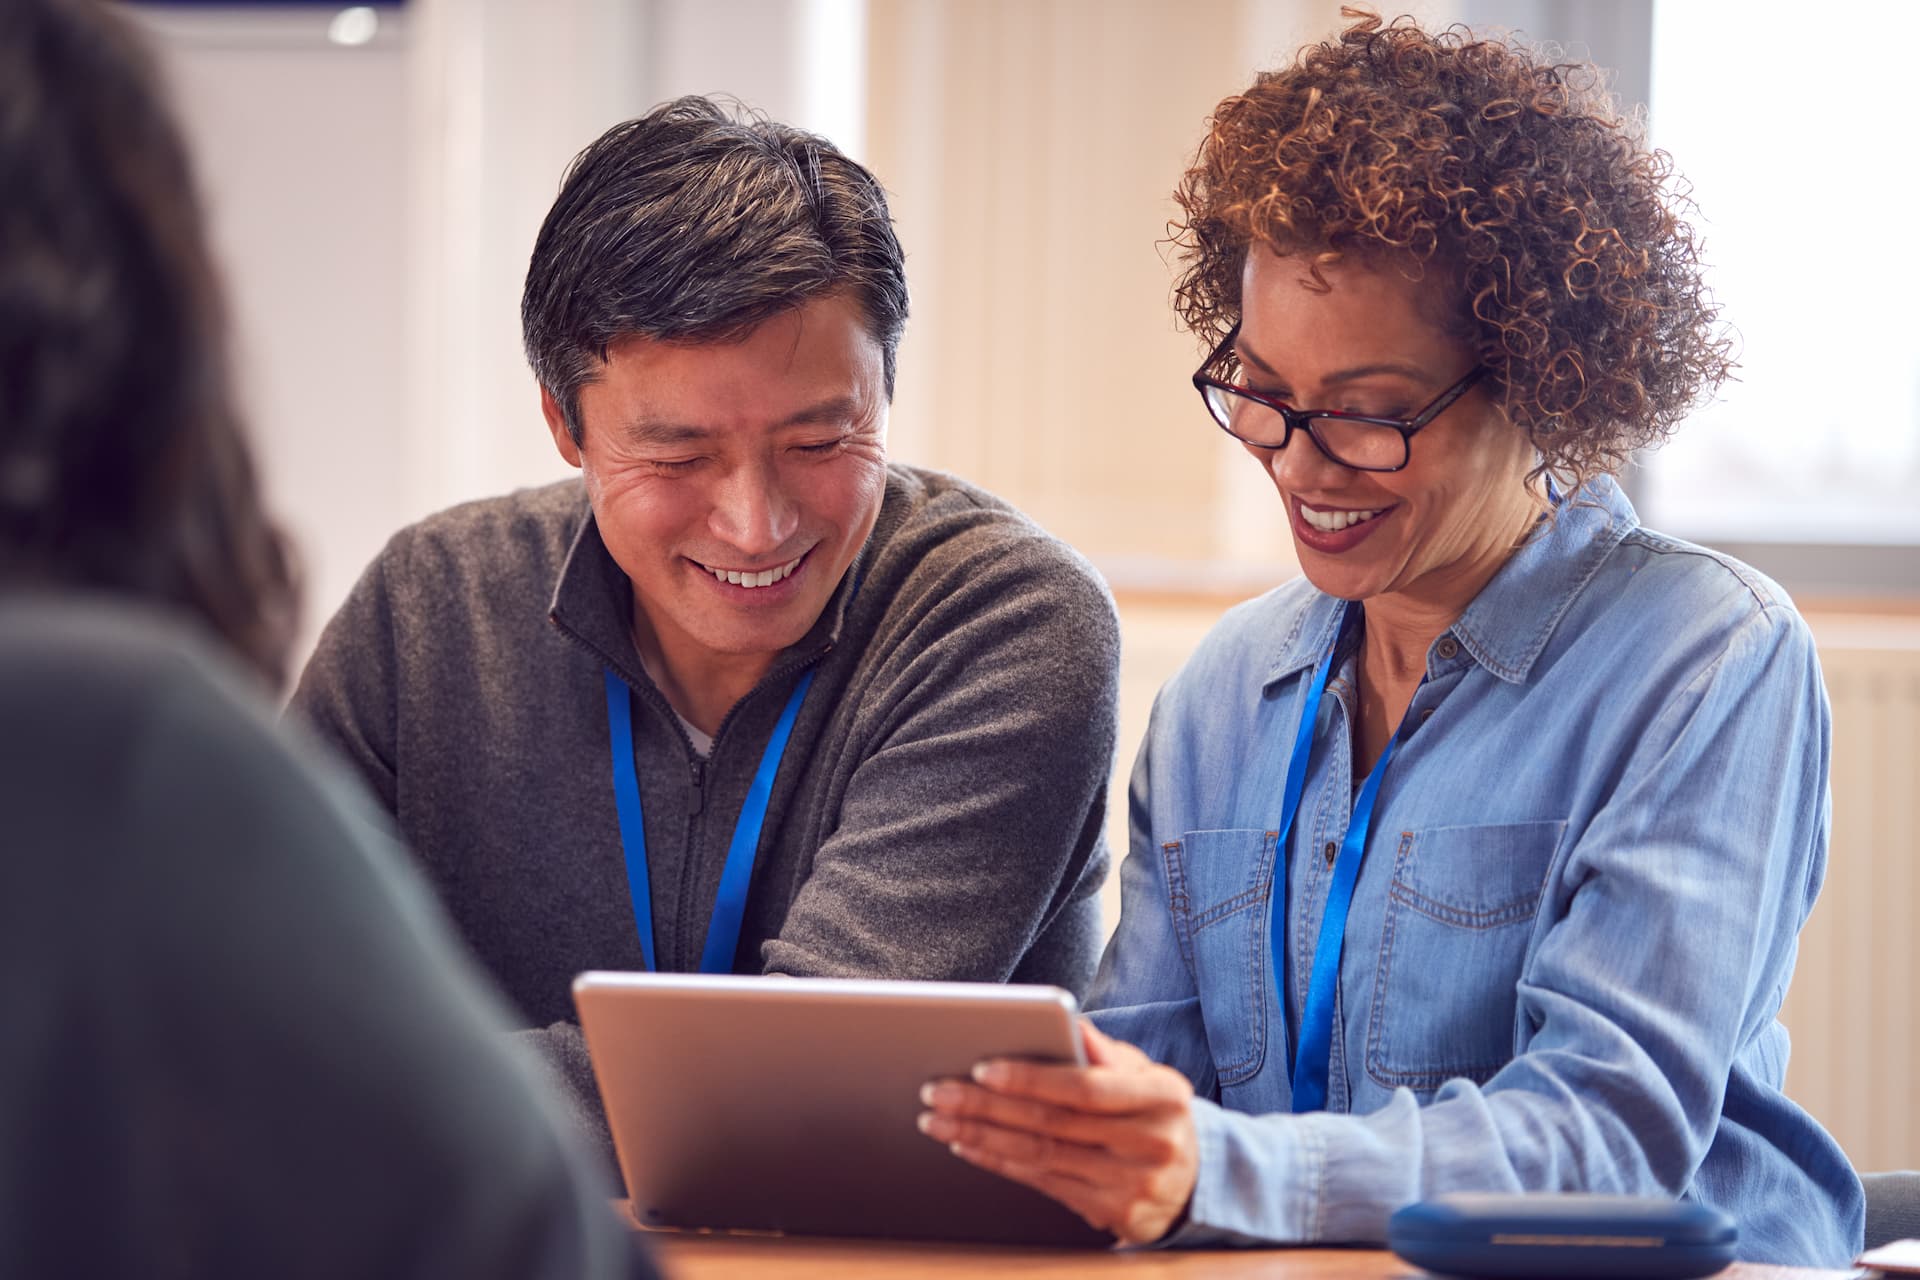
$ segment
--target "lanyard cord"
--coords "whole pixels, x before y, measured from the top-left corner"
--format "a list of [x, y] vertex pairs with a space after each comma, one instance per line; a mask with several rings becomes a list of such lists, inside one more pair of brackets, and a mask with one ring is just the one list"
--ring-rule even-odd
[[[802, 704], [817, 671], [810, 667], [799, 678], [767, 743], [732, 833], [700, 962], [702, 973], [730, 973], [736, 955], [753, 867], [771, 795], [772, 786]], [[643, 815], [633, 744], [630, 688], [611, 667], [604, 670], [612, 759], [613, 785], [629, 883], [630, 897], [645, 966], [656, 972], [649, 873]]]
[[[1345, 927], [1382, 779], [1402, 735], [1397, 728], [1360, 790], [1336, 862], [1318, 932], [1291, 1076], [1293, 1112], [1319, 1111], [1325, 1108], [1330, 1066], [1333, 1016]], [[1270, 897], [1270, 940], [1276, 976], [1286, 974], [1285, 856], [1306, 780], [1314, 731], [1325, 687], [1341, 643], [1359, 614], [1359, 604], [1348, 603], [1334, 641], [1315, 673], [1304, 704], [1286, 779]]]

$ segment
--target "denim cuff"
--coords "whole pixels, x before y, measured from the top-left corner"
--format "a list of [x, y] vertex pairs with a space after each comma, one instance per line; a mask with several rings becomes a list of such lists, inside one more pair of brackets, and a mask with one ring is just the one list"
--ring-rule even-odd
[[1229, 1111], [1206, 1099], [1196, 1098], [1191, 1105], [1198, 1146], [1198, 1171], [1186, 1222], [1159, 1242], [1157, 1247], [1299, 1244], [1315, 1239], [1312, 1227], [1319, 1217], [1322, 1179], [1314, 1173], [1325, 1168], [1324, 1144], [1292, 1115], [1252, 1116]]

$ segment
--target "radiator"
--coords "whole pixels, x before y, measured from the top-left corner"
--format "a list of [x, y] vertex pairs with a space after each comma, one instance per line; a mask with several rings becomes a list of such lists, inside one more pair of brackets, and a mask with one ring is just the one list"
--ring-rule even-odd
[[1920, 966], [1915, 932], [1920, 916], [1920, 645], [1898, 633], [1919, 626], [1913, 621], [1844, 643], [1814, 621], [1835, 724], [1832, 757], [1833, 822], [1829, 864], [1824, 889], [1802, 934], [1797, 968], [1781, 1016], [1793, 1040], [1787, 1092], [1824, 1124], [1862, 1171], [1920, 1167]]

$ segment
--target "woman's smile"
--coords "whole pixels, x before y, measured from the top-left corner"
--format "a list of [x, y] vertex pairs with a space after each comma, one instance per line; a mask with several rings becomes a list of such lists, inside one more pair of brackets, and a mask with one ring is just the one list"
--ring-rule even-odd
[[1359, 509], [1312, 505], [1295, 497], [1290, 503], [1294, 537], [1314, 550], [1326, 554], [1340, 554], [1357, 546], [1382, 525], [1399, 506], [1394, 504]]

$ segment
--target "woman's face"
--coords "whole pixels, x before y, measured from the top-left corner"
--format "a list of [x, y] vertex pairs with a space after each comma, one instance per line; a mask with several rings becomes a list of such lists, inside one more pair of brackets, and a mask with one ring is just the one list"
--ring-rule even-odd
[[[1476, 386], [1411, 438], [1408, 464], [1397, 472], [1366, 472], [1332, 461], [1300, 430], [1283, 451], [1248, 449], [1264, 463], [1287, 509], [1296, 550], [1306, 576], [1323, 592], [1361, 601], [1393, 594], [1458, 611], [1466, 604], [1510, 553], [1535, 511], [1524, 482], [1535, 456], [1523, 433]], [[1257, 245], [1249, 254], [1242, 281], [1242, 321], [1236, 345], [1246, 384], [1299, 410], [1333, 410], [1410, 419], [1470, 370], [1476, 359], [1471, 347], [1439, 325], [1435, 283], [1410, 281], [1390, 266], [1376, 268], [1351, 260], [1321, 268], [1330, 291], [1316, 291], [1305, 257], [1280, 255]]]

